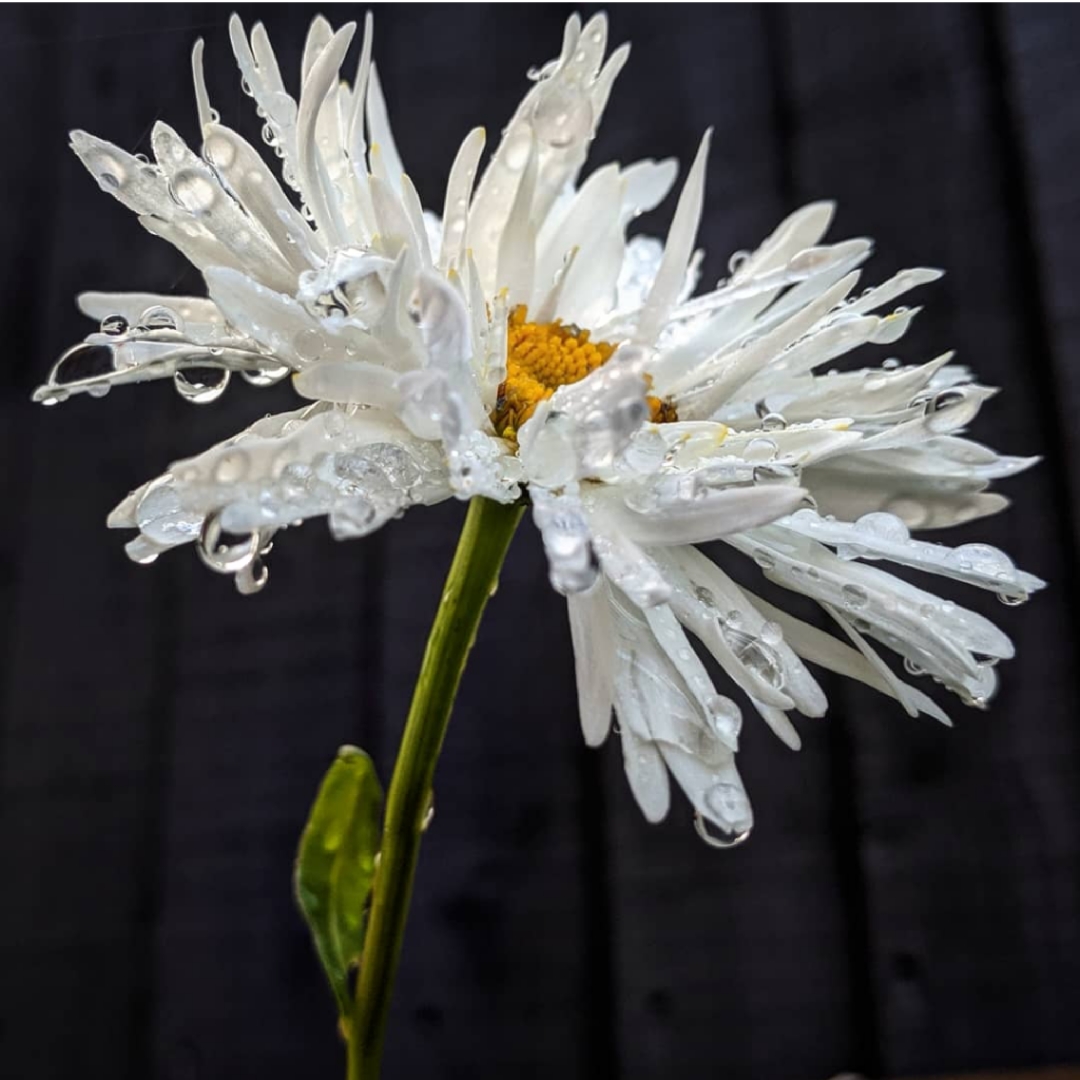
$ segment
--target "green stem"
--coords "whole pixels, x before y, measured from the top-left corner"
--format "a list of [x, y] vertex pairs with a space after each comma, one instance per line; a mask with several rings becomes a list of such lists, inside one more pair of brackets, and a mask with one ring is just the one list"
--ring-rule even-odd
[[479, 498], [472, 500], [429, 638], [388, 792], [383, 833], [350, 1028], [348, 1047], [348, 1080], [378, 1080], [390, 999], [403, 939], [422, 833], [431, 804], [433, 777], [458, 687], [484, 609], [497, 584], [499, 571], [524, 508], [520, 505], [507, 506]]

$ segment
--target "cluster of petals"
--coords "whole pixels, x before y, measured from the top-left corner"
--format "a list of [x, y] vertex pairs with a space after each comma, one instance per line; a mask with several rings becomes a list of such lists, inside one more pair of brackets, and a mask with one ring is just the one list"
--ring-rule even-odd
[[[135, 212], [146, 230], [174, 244], [203, 274], [207, 297], [84, 293], [79, 305], [100, 327], [61, 359], [35, 397], [47, 404], [124, 383], [167, 377], [195, 404], [219, 398], [233, 374], [259, 387], [290, 376], [304, 406], [265, 419], [132, 491], [109, 516], [110, 526], [137, 530], [126, 551], [143, 564], [186, 542], [247, 593], [266, 584], [263, 556], [276, 532], [321, 515], [337, 538], [365, 536], [414, 505], [480, 497], [510, 503], [527, 496], [549, 560], [551, 583], [568, 598], [584, 738], [601, 744], [617, 714], [628, 779], [650, 821], [668, 813], [672, 776], [691, 802], [703, 834], [724, 845], [747, 834], [753, 817], [735, 762], [743, 710], [717, 690], [703, 658], [711, 656], [745, 701], [788, 746], [800, 745], [791, 714], [821, 717], [828, 703], [808, 663], [865, 682], [916, 713], [949, 722], [942, 708], [884, 661], [879, 646], [898, 654], [908, 675], [931, 678], [970, 704], [985, 705], [996, 688], [996, 663], [1014, 652], [1008, 637], [984, 617], [888, 572], [885, 562], [977, 586], [1017, 603], [1043, 584], [989, 545], [942, 546], [911, 534], [979, 519], [1007, 505], [988, 485], [1033, 463], [1000, 455], [963, 434], [991, 393], [947, 355], [922, 363], [832, 368], [860, 345], [896, 343], [920, 310], [894, 302], [940, 276], [936, 269], [910, 268], [871, 288], [859, 288], [869, 240], [824, 241], [834, 207], [818, 202], [793, 213], [755, 250], [732, 258], [729, 278], [699, 293], [697, 239], [710, 139], [706, 134], [682, 185], [666, 242], [627, 228], [666, 197], [677, 179], [674, 161], [608, 163], [582, 176], [587, 152], [629, 48], [607, 52], [606, 17], [569, 18], [559, 56], [540, 69], [483, 171], [484, 129], [468, 132], [450, 168], [441, 216], [426, 210], [397, 153], [373, 56], [369, 17], [352, 86], [340, 74], [357, 27], [314, 21], [304, 50], [299, 101], [289, 94], [263, 26], [229, 28], [243, 84], [265, 122], [263, 137], [281, 162], [282, 186], [258, 150], [221, 122], [206, 93], [200, 41], [192, 57], [202, 152], [161, 121], [152, 129], [153, 162], [79, 131], [72, 146], [103, 189]], [[507, 375], [507, 317], [520, 304], [537, 323], [563, 320], [617, 346], [608, 362], [542, 401], [510, 440], [490, 420]], [[754, 562], [770, 583], [818, 602], [838, 633], [801, 621], [737, 583], [696, 545], [714, 541]], [[653, 422], [648, 398], [666, 401], [677, 420]]]

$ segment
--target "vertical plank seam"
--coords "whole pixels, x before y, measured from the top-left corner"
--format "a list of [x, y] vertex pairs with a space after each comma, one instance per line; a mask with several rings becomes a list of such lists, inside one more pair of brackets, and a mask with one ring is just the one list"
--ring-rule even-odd
[[[1032, 184], [1029, 177], [1015, 74], [1008, 58], [1006, 18], [1011, 12], [984, 4], [978, 5], [979, 42], [986, 71], [986, 102], [993, 149], [999, 164], [1003, 198], [1009, 210], [1005, 241], [1016, 256], [1011, 264], [1027, 267], [1027, 274], [1013, 275], [1019, 320], [1026, 338], [1032, 343], [1035, 357], [1027, 370], [1045, 429], [1050, 452], [1041, 467], [1049, 469], [1054, 490], [1063, 496], [1062, 503], [1071, 508], [1070, 470], [1064, 442], [1063, 421], [1056, 403], [1054, 345], [1049, 327], [1049, 305], [1046, 297], [1043, 268], [1036, 236], [1037, 220]], [[1042, 1021], [1041, 1040], [1043, 1047], [1052, 1045], [1063, 1015], [1058, 998], [1049, 994], [1038, 1011]], [[1073, 512], [1054, 514], [1058, 542], [1064, 552], [1076, 552], [1079, 538]], [[1064, 595], [1075, 595], [1080, 582], [1074, 558], [1061, 559]], [[1066, 606], [1070, 619], [1074, 655], [1080, 659], [1080, 616], [1072, 604]], [[1045, 844], [1036, 845], [1043, 882], [1053, 879], [1053, 870]], [[1042, 986], [1054, 985], [1055, 979], [1043, 977]], [[1042, 903], [1047, 903], [1045, 893], [1040, 890]], [[1048, 958], [1040, 956], [1040, 967]]]
[[[859, 793], [854, 744], [845, 709], [828, 717], [828, 749], [832, 787], [829, 815], [847, 955], [848, 990], [851, 1003], [849, 1038], [855, 1060], [847, 1065], [873, 1076], [882, 1071], [883, 1056], [880, 1041], [880, 1006], [873, 977], [872, 929], [866, 870], [863, 859], [859, 809]], [[785, 213], [794, 209], [799, 197], [795, 152], [798, 124], [787, 72], [790, 64], [791, 46], [787, 6], [763, 5], [760, 10], [764, 25], [765, 59], [772, 92], [771, 106], [778, 186]], [[846, 686], [834, 677], [827, 679], [829, 701], [850, 701]]]

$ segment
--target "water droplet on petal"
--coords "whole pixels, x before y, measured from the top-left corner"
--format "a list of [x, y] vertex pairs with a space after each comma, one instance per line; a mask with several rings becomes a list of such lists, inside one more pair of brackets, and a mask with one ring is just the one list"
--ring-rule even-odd
[[533, 126], [538, 138], [555, 148], [565, 148], [588, 139], [592, 133], [593, 115], [592, 106], [588, 96], [575, 87], [556, 80], [545, 89], [534, 108], [533, 117]]
[[291, 371], [289, 366], [285, 364], [272, 366], [267, 365], [255, 370], [246, 370], [242, 372], [242, 376], [249, 384], [259, 387], [265, 387], [273, 385], [285, 378]]
[[765, 437], [751, 439], [746, 446], [742, 455], [743, 459], [750, 462], [761, 462], [768, 461], [776, 455], [777, 449], [777, 444], [773, 439]]
[[1022, 592], [1011, 593], [1007, 592], [997, 593], [999, 602], [1007, 606], [1018, 606], [1024, 604], [1029, 598], [1029, 594]]
[[217, 198], [217, 191], [214, 184], [204, 173], [194, 169], [182, 169], [172, 178], [171, 191], [176, 201], [192, 214], [198, 216], [206, 213], [210, 210]]
[[156, 305], [145, 310], [140, 317], [140, 324], [151, 330], [159, 329], [178, 330], [179, 318], [173, 309], [160, 305]]
[[847, 583], [843, 585], [841, 590], [845, 606], [851, 609], [857, 609], [865, 606], [868, 600], [868, 596], [865, 589], [858, 585], [853, 583]]
[[700, 838], [711, 847], [719, 849], [731, 849], [741, 844], [750, 837], [750, 830], [748, 829], [740, 833], [718, 835], [711, 832], [704, 818], [700, 813], [695, 813], [694, 826]]
[[753, 559], [762, 569], [771, 570], [775, 567], [776, 562], [775, 557], [771, 552], [764, 548], [755, 548], [752, 554]]
[[219, 399], [226, 390], [231, 375], [228, 370], [214, 367], [193, 367], [175, 372], [173, 378], [176, 391], [185, 400], [195, 404], [209, 404]]

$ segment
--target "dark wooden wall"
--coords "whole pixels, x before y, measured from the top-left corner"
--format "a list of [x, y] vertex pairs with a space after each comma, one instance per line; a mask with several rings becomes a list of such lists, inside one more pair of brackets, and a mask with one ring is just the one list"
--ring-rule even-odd
[[[914, 361], [952, 347], [1003, 393], [984, 410], [977, 433], [1002, 451], [1045, 455], [1042, 466], [1007, 486], [1013, 509], [962, 534], [999, 544], [1053, 587], [1019, 610], [987, 605], [1020, 646], [991, 711], [964, 714], [953, 732], [908, 717], [873, 693], [830, 682], [831, 718], [801, 724], [806, 747], [796, 756], [749, 721], [741, 761], [759, 821], [752, 842], [729, 854], [704, 848], [681, 804], [659, 828], [643, 822], [624, 784], [616, 745], [586, 752], [578, 732], [564, 604], [549, 590], [537, 536], [523, 528], [480, 636], [438, 775], [436, 820], [426, 842], [388, 1049], [387, 1078], [752, 1077], [756, 1080], [818, 1080], [846, 1068], [882, 1076], [1080, 1060], [1080, 727], [1077, 720], [1076, 532], [1080, 485], [1080, 10], [1067, 6], [656, 6], [612, 7], [613, 37], [635, 42], [595, 157], [689, 156], [703, 127], [716, 125], [703, 236], [714, 280], [735, 248], [752, 247], [784, 213], [812, 197], [839, 199], [838, 234], [876, 236], [875, 281], [905, 264], [946, 267], [902, 353]], [[65, 147], [67, 129], [83, 126], [137, 152], [160, 116], [195, 138], [188, 55], [194, 37], [206, 35], [212, 94], [226, 121], [256, 132], [230, 62], [223, 7], [14, 6], [0, 14], [0, 522], [0, 981], [0, 1075], [17, 1080], [276, 1080], [340, 1075], [331, 1004], [289, 896], [291, 860], [307, 803], [339, 742], [370, 748], [386, 776], [462, 506], [416, 512], [367, 541], [336, 545], [318, 523], [280, 538], [267, 592], [245, 600], [186, 551], [139, 569], [102, 525], [107, 508], [138, 481], [290, 400], [290, 390], [233, 392], [215, 408], [192, 409], [161, 384], [43, 411], [27, 400], [56, 354], [85, 331], [71, 298], [84, 288], [197, 289], [197, 275], [95, 186]], [[524, 69], [558, 52], [563, 6], [379, 8], [375, 45], [403, 156], [427, 202], [441, 204], [441, 178], [464, 131], [481, 121], [497, 132], [523, 88]], [[262, 10], [287, 71], [296, 72], [309, 8]]]

